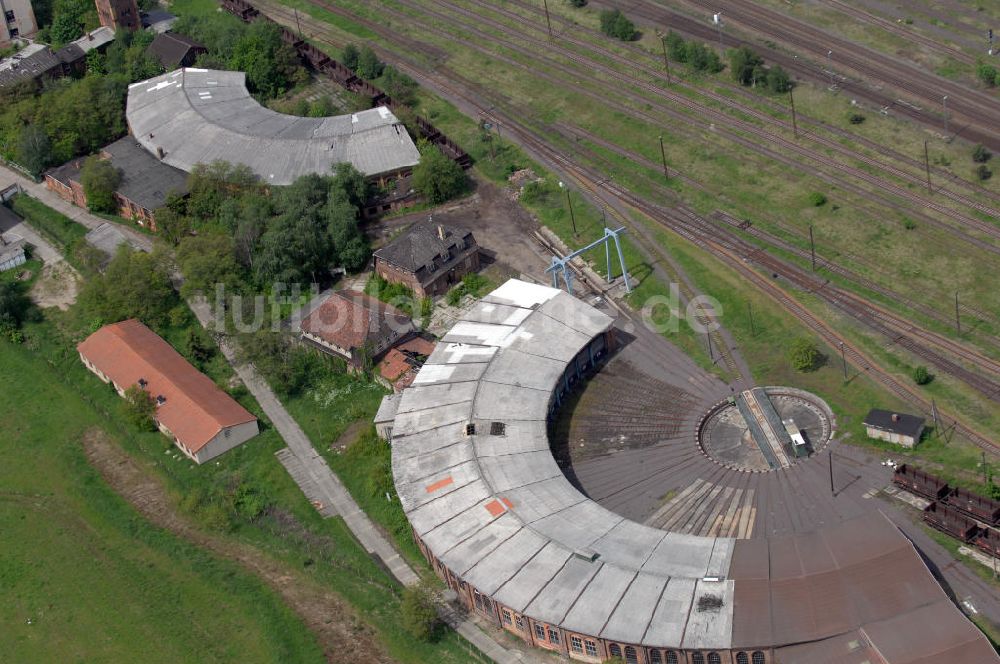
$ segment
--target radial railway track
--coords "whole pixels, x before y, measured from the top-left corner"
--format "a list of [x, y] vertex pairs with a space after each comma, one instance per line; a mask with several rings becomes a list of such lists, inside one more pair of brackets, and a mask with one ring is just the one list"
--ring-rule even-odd
[[[635, 209], [697, 245], [709, 250], [775, 299], [785, 308], [834, 346], [841, 345], [847, 357], [855, 364], [902, 398], [928, 412], [931, 406], [916, 392], [879, 368], [877, 364], [804, 308], [782, 289], [749, 267], [746, 262], [713, 239], [706, 239], [688, 229], [683, 223], [672, 223], [663, 209], [643, 201], [613, 182], [567, 159], [514, 119], [505, 115], [503, 119], [509, 135], [512, 131], [522, 144], [544, 161], [569, 174], [605, 204], [616, 202]], [[461, 77], [443, 67], [432, 73], [421, 71], [404, 60], [399, 60], [399, 67], [416, 78], [430, 82], [458, 102], [461, 106], [497, 116], [503, 115], [496, 107], [485, 108], [476, 100], [454, 86], [453, 81], [462, 81]], [[962, 422], [955, 420], [954, 427], [975, 444], [994, 451], [998, 449], [990, 440]], [[622, 219], [627, 219], [611, 204], [611, 212]]]

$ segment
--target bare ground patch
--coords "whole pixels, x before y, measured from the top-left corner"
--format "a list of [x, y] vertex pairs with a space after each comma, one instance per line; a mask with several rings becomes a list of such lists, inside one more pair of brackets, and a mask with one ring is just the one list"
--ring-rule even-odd
[[390, 664], [394, 661], [384, 652], [373, 629], [360, 620], [353, 608], [337, 594], [303, 578], [296, 572], [250, 545], [233, 541], [204, 532], [177, 511], [161, 483], [147, 473], [100, 429], [90, 429], [85, 433], [82, 442], [88, 460], [97, 469], [108, 484], [151, 522], [219, 556], [235, 562], [264, 581], [300, 616], [317, 638], [330, 664], [351, 664], [361, 661]]
[[65, 261], [45, 264], [38, 279], [29, 292], [31, 299], [41, 308], [57, 307], [61, 310], [67, 310], [75, 301], [78, 293], [79, 277], [75, 270]]

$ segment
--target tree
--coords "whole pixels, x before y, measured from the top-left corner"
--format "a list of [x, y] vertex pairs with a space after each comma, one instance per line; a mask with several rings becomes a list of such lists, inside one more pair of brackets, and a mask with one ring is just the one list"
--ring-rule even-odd
[[420, 163], [413, 169], [412, 182], [414, 189], [424, 196], [427, 201], [433, 204], [441, 203], [459, 195], [465, 191], [467, 186], [467, 178], [461, 167], [455, 162], [447, 157], [434, 145], [424, 142], [421, 146], [421, 156]]
[[84, 282], [79, 298], [84, 309], [90, 316], [111, 323], [135, 317], [154, 327], [166, 321], [170, 310], [178, 301], [170, 281], [166, 256], [155, 251], [151, 254], [134, 251], [126, 243], [121, 245], [103, 273]]
[[371, 80], [379, 77], [382, 73], [384, 66], [370, 47], [366, 46], [361, 49], [359, 54], [355, 71], [359, 77], [367, 80]]
[[178, 212], [173, 208], [168, 205], [155, 209], [154, 214], [156, 222], [156, 228], [161, 238], [171, 246], [177, 246], [182, 239], [190, 234], [191, 230], [191, 220], [185, 215]]
[[811, 205], [815, 207], [820, 207], [826, 204], [828, 200], [826, 196], [820, 192], [811, 192], [808, 197], [808, 200]]
[[110, 161], [94, 155], [85, 159], [81, 172], [81, 181], [87, 201], [88, 210], [112, 214], [119, 210], [114, 194], [122, 180], [122, 171], [113, 166]]
[[587, 4], [587, 0], [568, 0], [569, 4], [574, 7], [578, 8], [583, 7]]
[[12, 329], [19, 328], [26, 318], [31, 306], [30, 300], [26, 294], [22, 282], [0, 282], [0, 327]]
[[745, 86], [749, 86], [754, 80], [754, 72], [757, 67], [763, 64], [763, 58], [746, 46], [742, 46], [728, 51], [731, 74], [734, 80]]
[[423, 583], [406, 587], [403, 592], [401, 607], [401, 613], [404, 629], [414, 637], [422, 641], [429, 641], [434, 635], [439, 624], [439, 620], [433, 596], [429, 588]]
[[977, 66], [976, 74], [978, 78], [987, 86], [992, 87], [1000, 83], [1000, 72], [992, 65], [981, 63]]
[[251, 24], [247, 30], [233, 46], [228, 62], [230, 68], [246, 72], [248, 87], [265, 98], [275, 98], [307, 79], [307, 74], [297, 61], [297, 57], [291, 47], [282, 43], [279, 25], [268, 22], [256, 22]]
[[600, 15], [600, 24], [602, 32], [609, 36], [625, 41], [631, 41], [637, 37], [637, 31], [634, 24], [618, 9], [602, 11]]
[[678, 34], [671, 29], [666, 36], [665, 41], [670, 59], [682, 62], [686, 62], [687, 55], [686, 44], [685, 40]]
[[177, 252], [177, 262], [185, 281], [182, 287], [182, 294], [187, 295], [200, 291], [207, 294], [213, 292], [217, 284], [221, 284], [229, 291], [240, 291], [242, 283], [242, 269], [236, 260], [232, 237], [219, 233], [205, 233], [200, 235], [186, 237], [180, 242]]
[[353, 71], [357, 68], [360, 53], [358, 47], [353, 43], [348, 43], [344, 48], [341, 54], [341, 62], [344, 66]]
[[925, 385], [931, 382], [934, 377], [928, 370], [926, 366], [921, 365], [915, 368], [912, 373], [912, 378], [917, 385]]
[[142, 431], [151, 431], [155, 430], [154, 416], [156, 411], [156, 401], [144, 388], [137, 385], [132, 385], [125, 390], [123, 406], [126, 418], [133, 426]]
[[714, 73], [721, 71], [723, 66], [716, 52], [703, 44], [692, 40], [685, 43], [685, 57], [683, 61], [696, 70]]
[[790, 347], [789, 352], [789, 359], [794, 369], [800, 372], [809, 372], [818, 368], [822, 356], [818, 347], [813, 341], [807, 338], [801, 338], [794, 341]]
[[204, 366], [215, 354], [215, 349], [212, 344], [204, 338], [204, 333], [198, 328], [191, 327], [188, 330], [185, 341], [185, 348], [187, 356], [192, 360], [194, 364], [200, 368]]
[[330, 199], [344, 198], [354, 207], [360, 209], [367, 201], [370, 195], [370, 186], [364, 175], [349, 162], [343, 162], [333, 165], [333, 180], [330, 193]]
[[972, 156], [973, 161], [977, 163], [987, 163], [992, 157], [991, 151], [981, 144], [977, 144], [973, 149]]
[[383, 73], [383, 88], [388, 95], [394, 100], [399, 103], [410, 106], [414, 105], [415, 101], [415, 94], [418, 87], [417, 83], [410, 77], [391, 66], [385, 66]]
[[47, 135], [40, 127], [34, 124], [28, 124], [19, 132], [15, 153], [17, 162], [36, 176], [40, 174], [46, 166], [52, 163], [51, 144]]
[[770, 91], [774, 93], [785, 93], [792, 89], [792, 82], [787, 72], [782, 67], [775, 65], [768, 70], [767, 77], [767, 86]]

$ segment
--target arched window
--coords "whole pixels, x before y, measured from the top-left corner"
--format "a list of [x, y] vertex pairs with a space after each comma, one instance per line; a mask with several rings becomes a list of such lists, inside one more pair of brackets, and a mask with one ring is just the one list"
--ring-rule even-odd
[[659, 650], [651, 650], [649, 654], [649, 658], [650, 664], [663, 664], [661, 655]]
[[630, 646], [625, 646], [625, 658], [626, 664], [638, 664], [638, 660], [637, 653], [634, 647]]
[[752, 664], [765, 664], [765, 654], [761, 651], [754, 651], [752, 654]]
[[708, 655], [708, 664], [721, 664], [721, 658], [719, 654], [715, 652], [710, 652]]
[[609, 647], [609, 655], [612, 657], [622, 657], [622, 652], [620, 647], [616, 644], [611, 644]]
[[703, 653], [696, 652], [692, 654], [692, 664], [705, 664], [704, 657]]
[[666, 651], [666, 664], [679, 664], [679, 659], [677, 653], [674, 651]]
[[748, 655], [744, 652], [737, 652], [736, 659], [736, 664], [751, 664]]

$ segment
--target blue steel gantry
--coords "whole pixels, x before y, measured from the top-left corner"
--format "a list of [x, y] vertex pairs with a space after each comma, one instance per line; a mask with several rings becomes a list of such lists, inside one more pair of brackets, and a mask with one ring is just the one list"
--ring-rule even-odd
[[558, 288], [559, 276], [561, 275], [568, 293], [572, 294], [572, 272], [568, 267], [570, 260], [604, 243], [606, 251], [606, 261], [608, 273], [607, 280], [610, 284], [614, 279], [614, 274], [610, 248], [610, 242], [614, 241], [621, 269], [625, 287], [627, 293], [631, 293], [631, 287], [625, 265], [619, 236], [626, 232], [625, 228], [612, 229], [605, 227], [603, 237], [575, 251], [564, 257], [553, 256], [550, 265], [544, 272], [552, 273], [553, 287]]

